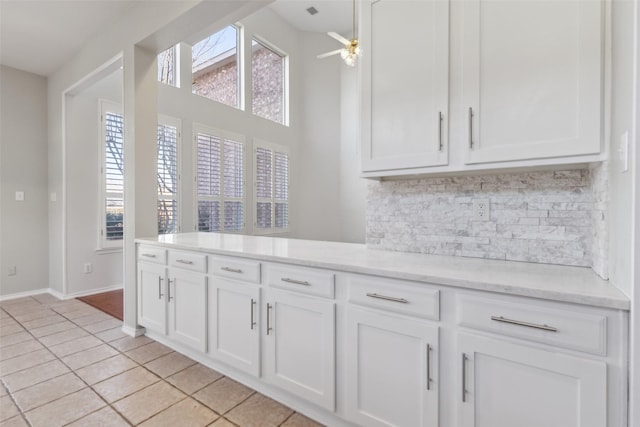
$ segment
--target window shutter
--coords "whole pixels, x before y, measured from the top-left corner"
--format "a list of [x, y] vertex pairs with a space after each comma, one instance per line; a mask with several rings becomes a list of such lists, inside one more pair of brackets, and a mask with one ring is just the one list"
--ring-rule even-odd
[[198, 150], [197, 166], [198, 170], [198, 230], [203, 231], [215, 231], [234, 232], [243, 231], [245, 227], [244, 208], [245, 187], [244, 174], [244, 143], [240, 135], [236, 139], [217, 136], [206, 133], [198, 133], [196, 138]]
[[107, 112], [104, 114], [105, 136], [105, 164], [104, 168], [105, 190], [105, 240], [121, 240], [123, 237], [123, 196], [124, 184], [123, 161], [123, 115]]
[[157, 143], [158, 157], [157, 161], [158, 177], [158, 234], [164, 234], [178, 232], [178, 221], [177, 202], [178, 182], [177, 146], [178, 132], [177, 127], [163, 124], [158, 124], [158, 138]]
[[238, 231], [244, 228], [243, 206], [244, 180], [243, 146], [241, 142], [225, 139], [223, 148], [224, 158], [224, 176], [223, 180], [224, 184], [224, 231]]
[[[267, 229], [271, 228], [272, 216], [271, 217], [272, 206], [271, 202], [272, 194], [272, 184], [273, 180], [272, 175], [272, 151], [258, 146], [256, 149], [256, 174], [255, 178], [256, 184], [257, 210], [256, 208], [256, 227], [259, 229]], [[267, 199], [266, 201], [260, 199]]]
[[289, 175], [289, 162], [288, 155], [284, 153], [275, 152], [274, 161], [275, 211], [275, 228], [287, 228], [289, 223], [288, 218], [288, 197]]

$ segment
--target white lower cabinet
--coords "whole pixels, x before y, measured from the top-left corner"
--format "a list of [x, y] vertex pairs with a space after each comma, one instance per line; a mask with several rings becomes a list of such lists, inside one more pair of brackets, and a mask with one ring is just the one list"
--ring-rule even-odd
[[607, 364], [603, 361], [569, 355], [473, 334], [458, 333], [459, 384], [457, 400], [458, 427], [599, 427], [607, 425]]
[[402, 426], [411, 427], [438, 426], [438, 354], [439, 350], [438, 327], [422, 320], [406, 318], [381, 312], [358, 308], [352, 306], [347, 308], [346, 340], [347, 394], [347, 415], [349, 420], [363, 426]]
[[627, 346], [625, 340], [629, 313], [619, 310], [441, 286], [434, 284], [263, 261], [146, 246], [138, 248], [138, 322], [149, 330], [151, 336], [214, 368], [328, 425], [431, 427], [624, 427], [627, 423]]
[[166, 297], [166, 266], [162, 265], [140, 262], [138, 266], [138, 323], [148, 329], [163, 334], [167, 334], [167, 324], [166, 320], [167, 316]]
[[305, 296], [269, 288], [266, 299], [266, 344], [265, 353], [266, 359], [265, 378], [271, 383], [299, 397], [307, 400], [331, 411], [335, 409], [335, 303], [331, 300]]
[[168, 334], [170, 338], [201, 352], [206, 352], [207, 286], [207, 277], [201, 274], [190, 271], [170, 268], [167, 295], [169, 313], [168, 320], [169, 327]]
[[260, 290], [258, 286], [214, 276], [210, 278], [209, 311], [209, 355], [236, 368], [256, 376], [260, 376]]

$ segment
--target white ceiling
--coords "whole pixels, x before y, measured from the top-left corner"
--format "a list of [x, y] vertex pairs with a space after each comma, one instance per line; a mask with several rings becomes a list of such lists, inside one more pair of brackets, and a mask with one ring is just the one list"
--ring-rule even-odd
[[[132, 6], [146, 0], [0, 0], [0, 64], [45, 76], [51, 75], [78, 52], [82, 49], [84, 42], [126, 13]], [[350, 36], [352, 24], [352, 0], [278, 0], [268, 6], [295, 28], [301, 31], [320, 32], [335, 31]], [[305, 10], [312, 5], [319, 12], [312, 16]]]
[[0, 0], [0, 64], [46, 76], [51, 75], [82, 48], [83, 42], [122, 16], [137, 0]]
[[[352, 11], [353, 5], [352, 0], [277, 0], [269, 6], [269, 7], [289, 23], [295, 28], [301, 31], [318, 32], [327, 32], [332, 31], [351, 36], [352, 25]], [[319, 12], [312, 16], [305, 10], [312, 6]]]

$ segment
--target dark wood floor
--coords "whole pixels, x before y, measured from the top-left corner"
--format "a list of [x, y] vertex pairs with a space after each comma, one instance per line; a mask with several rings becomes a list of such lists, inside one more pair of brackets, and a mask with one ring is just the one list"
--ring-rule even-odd
[[117, 290], [113, 291], [76, 298], [120, 320], [123, 320], [123, 290]]

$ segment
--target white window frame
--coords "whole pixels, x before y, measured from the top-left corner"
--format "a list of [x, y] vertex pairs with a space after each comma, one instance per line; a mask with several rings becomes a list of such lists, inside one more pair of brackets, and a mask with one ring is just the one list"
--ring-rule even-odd
[[[291, 166], [291, 156], [289, 147], [254, 138], [253, 151], [253, 201], [252, 205], [254, 222], [253, 225], [254, 234], [259, 235], [277, 235], [289, 233], [291, 226]], [[256, 157], [258, 148], [271, 150], [274, 155], [272, 157], [272, 183], [271, 181], [272, 194], [272, 198], [258, 198], [257, 191], [257, 166]], [[288, 155], [288, 173], [289, 179], [287, 185], [287, 190], [288, 200], [275, 199], [275, 181], [276, 177], [275, 170], [275, 152]], [[271, 202], [271, 228], [257, 228], [257, 206], [258, 202]], [[282, 203], [287, 202], [288, 222], [287, 228], [275, 228], [275, 207], [276, 203]]]
[[182, 182], [181, 178], [182, 174], [182, 162], [181, 149], [182, 143], [181, 139], [182, 129], [182, 122], [179, 118], [158, 114], [158, 125], [162, 125], [175, 127], [177, 131], [176, 138], [176, 167], [177, 171], [176, 184], [176, 193], [175, 197], [163, 196], [157, 195], [157, 200], [176, 200], [177, 220], [177, 233], [182, 231], [183, 216], [182, 203]]
[[199, 40], [191, 45], [191, 61], [193, 61], [193, 46], [207, 38], [229, 27], [234, 27], [236, 30], [236, 46], [237, 68], [237, 93], [236, 106], [229, 105], [212, 99], [202, 95], [197, 94], [193, 92], [193, 66], [190, 70], [190, 77], [191, 81], [189, 89], [192, 95], [200, 97], [224, 106], [242, 111], [245, 111], [245, 66], [244, 43], [245, 38], [244, 31], [244, 26], [239, 22], [230, 24], [211, 34]]
[[[289, 71], [290, 55], [284, 51], [258, 35], [253, 34], [251, 40], [251, 81], [252, 89], [251, 110], [251, 114], [256, 117], [284, 126], [288, 127], [290, 126], [289, 117], [289, 85], [290, 75]], [[283, 57], [284, 62], [283, 81], [283, 124], [257, 115], [253, 113], [253, 62], [252, 64], [253, 56], [253, 42], [254, 40], [279, 55]]]
[[[198, 201], [220, 201], [220, 229], [217, 233], [241, 234], [245, 233], [247, 229], [247, 171], [246, 138], [244, 135], [216, 128], [198, 123], [194, 123], [192, 140], [194, 189], [193, 193], [194, 207], [193, 211], [194, 231], [199, 231], [199, 224]], [[198, 195], [198, 134], [205, 134], [219, 138], [221, 140], [220, 167], [220, 195], [217, 197], [208, 196], [204, 197]], [[224, 195], [224, 139], [229, 139], [242, 144], [242, 154], [243, 152], [242, 167], [243, 195], [241, 198], [229, 198]], [[229, 231], [224, 229], [224, 201], [241, 201], [243, 210], [243, 226], [241, 230]]]
[[98, 246], [97, 251], [104, 252], [121, 251], [123, 247], [124, 231], [123, 232], [123, 239], [108, 240], [106, 234], [106, 199], [111, 196], [122, 197], [124, 205], [124, 187], [122, 194], [116, 193], [107, 193], [106, 188], [106, 156], [105, 152], [106, 130], [106, 124], [105, 117], [108, 112], [116, 114], [123, 115], [123, 110], [121, 105], [108, 100], [100, 99], [99, 102], [99, 153], [100, 164], [99, 167], [99, 175], [100, 185], [98, 209]]

